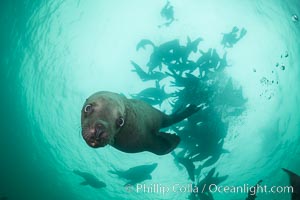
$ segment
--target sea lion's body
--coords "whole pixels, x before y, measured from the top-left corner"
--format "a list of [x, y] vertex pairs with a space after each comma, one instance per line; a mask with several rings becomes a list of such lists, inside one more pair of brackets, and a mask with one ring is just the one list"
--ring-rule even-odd
[[119, 94], [103, 91], [102, 92], [98, 92], [89, 97], [83, 107], [81, 120], [83, 137], [90, 146], [95, 148], [104, 146], [108, 144], [124, 152], [131, 153], [135, 153], [145, 151], [149, 151], [159, 155], [163, 155], [168, 153], [176, 147], [180, 141], [180, 139], [177, 135], [159, 132], [161, 128], [167, 127], [184, 119], [199, 110], [199, 108], [195, 106], [189, 106], [182, 112], [171, 115], [167, 115], [144, 102], [139, 100], [129, 99]]

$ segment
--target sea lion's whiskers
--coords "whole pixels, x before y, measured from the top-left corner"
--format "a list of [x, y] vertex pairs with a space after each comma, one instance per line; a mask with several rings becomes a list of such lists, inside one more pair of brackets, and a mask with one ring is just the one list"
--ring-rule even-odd
[[86, 125], [88, 126], [82, 126], [84, 127], [80, 128], [79, 132], [81, 137], [82, 135], [83, 137], [84, 138], [88, 138], [89, 134], [90, 125]]

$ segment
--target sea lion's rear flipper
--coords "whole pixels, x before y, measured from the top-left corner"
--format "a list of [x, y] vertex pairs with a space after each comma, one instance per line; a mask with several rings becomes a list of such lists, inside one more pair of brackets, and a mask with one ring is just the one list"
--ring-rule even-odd
[[156, 135], [154, 139], [153, 146], [151, 146], [149, 151], [150, 151], [158, 155], [164, 155], [169, 153], [176, 148], [180, 141], [180, 139], [178, 135], [161, 132], [160, 133]]
[[171, 115], [166, 115], [164, 119], [163, 118], [162, 128], [170, 126], [173, 124], [177, 123], [190, 116], [195, 113], [201, 109], [201, 106], [197, 106], [192, 104], [190, 105], [189, 105], [182, 111], [177, 111]]

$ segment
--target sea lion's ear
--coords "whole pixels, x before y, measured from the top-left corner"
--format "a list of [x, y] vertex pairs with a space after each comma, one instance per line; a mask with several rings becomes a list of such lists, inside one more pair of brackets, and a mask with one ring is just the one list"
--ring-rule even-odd
[[123, 117], [119, 117], [116, 122], [117, 127], [119, 127], [119, 128], [123, 126], [125, 122], [124, 118]]

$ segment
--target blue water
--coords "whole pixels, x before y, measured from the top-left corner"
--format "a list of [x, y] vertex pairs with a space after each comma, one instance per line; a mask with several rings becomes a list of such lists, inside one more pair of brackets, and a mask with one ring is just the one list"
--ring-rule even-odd
[[[168, 26], [158, 27], [166, 21], [159, 13], [166, 2], [161, 0], [145, 1], [97, 0], [77, 1], [4, 1], [0, 1], [0, 84], [1, 88], [0, 121], [0, 199], [32, 200], [38, 199], [185, 199], [191, 194], [187, 192], [169, 192], [165, 194], [157, 192], [136, 192], [134, 186], [129, 193], [124, 185], [127, 181], [107, 172], [114, 168], [125, 170], [135, 166], [155, 163], [159, 164], [152, 174], [152, 179], [142, 182], [149, 186], [156, 184], [171, 186], [178, 183], [183, 186], [192, 183], [185, 169], [175, 164], [172, 155], [159, 156], [146, 152], [135, 154], [123, 153], [109, 146], [100, 149], [93, 149], [87, 146], [81, 135], [80, 112], [85, 99], [94, 92], [104, 90], [122, 93], [128, 97], [156, 84], [152, 81], [143, 83], [132, 69], [131, 60], [145, 66], [150, 55], [149, 49], [136, 52], [136, 46], [141, 39], [149, 39], [158, 45], [177, 38], [184, 45], [188, 36], [193, 39], [203, 38], [198, 47], [206, 51], [210, 48], [216, 48], [221, 55], [227, 52], [228, 65], [222, 75], [232, 78], [235, 86], [242, 88], [243, 96], [247, 100], [244, 111], [237, 116], [228, 119], [228, 127], [223, 146], [229, 153], [222, 154], [214, 164], [202, 170], [197, 176], [201, 180], [215, 166], [219, 176], [229, 175], [220, 185], [235, 186], [246, 184], [253, 185], [260, 179], [268, 186], [289, 186], [288, 176], [281, 170], [282, 166], [300, 174], [300, 117], [299, 113], [300, 97], [300, 56], [300, 24], [292, 15], [300, 16], [300, 2], [296, 0], [244, 1], [233, 0], [229, 1], [171, 0], [176, 20]], [[231, 48], [224, 48], [220, 43], [224, 33], [230, 32], [234, 26], [247, 29], [247, 34]], [[97, 189], [90, 186], [80, 185], [83, 179], [72, 171], [79, 170], [90, 173], [105, 183], [106, 187]], [[247, 193], [231, 193], [225, 194], [215, 192], [213, 195], [216, 200], [246, 199]], [[259, 193], [257, 200], [263, 199], [290, 200], [290, 193]], [[167, 102], [156, 107], [169, 114], [171, 108]], [[266, 80], [273, 81], [277, 84], [272, 84]], [[173, 88], [165, 87], [170, 92]]]

